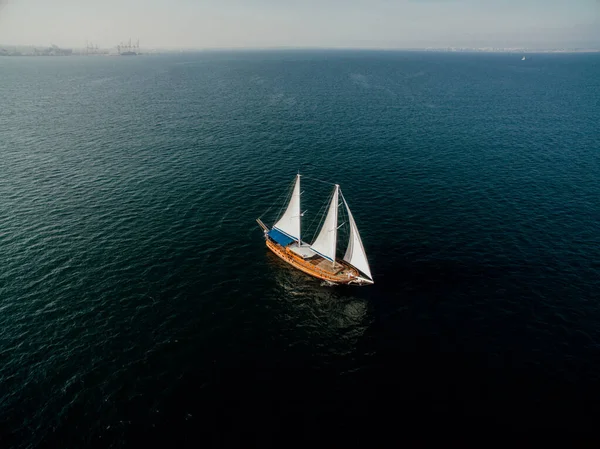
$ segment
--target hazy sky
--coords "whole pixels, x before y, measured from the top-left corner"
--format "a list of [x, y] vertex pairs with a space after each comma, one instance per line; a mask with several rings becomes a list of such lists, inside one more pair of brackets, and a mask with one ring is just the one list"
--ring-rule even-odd
[[0, 44], [26, 44], [83, 47], [86, 39], [108, 49], [129, 38], [140, 39], [142, 48], [303, 47], [361, 47], [406, 48], [437, 46], [561, 47], [600, 47], [600, 0], [271, 0], [4, 0], [0, 2]]

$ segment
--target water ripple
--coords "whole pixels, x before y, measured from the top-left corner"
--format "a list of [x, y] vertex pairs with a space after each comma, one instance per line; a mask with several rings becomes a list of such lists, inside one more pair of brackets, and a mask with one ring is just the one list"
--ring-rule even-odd
[[[213, 54], [115, 60], [108, 58], [10, 58], [2, 68], [0, 127], [4, 130], [0, 144], [0, 386], [0, 443], [7, 447], [122, 446], [154, 432], [192, 434], [187, 426], [232, 398], [286, 407], [280, 397], [314, 410], [314, 402], [335, 404], [335, 413], [364, 414], [371, 385], [379, 386], [382, 395], [408, 384], [416, 396], [463, 384], [451, 371], [475, 374], [469, 391], [491, 384], [497, 391], [511, 391], [510, 379], [531, 376], [537, 380], [524, 396], [534, 401], [549, 396], [551, 378], [580, 382], [562, 390], [577, 396], [600, 377], [591, 360], [600, 343], [600, 232], [598, 134], [600, 90], [593, 57], [540, 56], [537, 70], [519, 70], [506, 55], [475, 58], [388, 53], [363, 55]], [[282, 196], [297, 170], [341, 184], [358, 224], [377, 283], [369, 288], [331, 288], [294, 270], [269, 253], [253, 220], [259, 216], [271, 224], [284, 201]], [[306, 223], [313, 221], [329, 190], [305, 177]], [[489, 354], [486, 364], [470, 354]]]

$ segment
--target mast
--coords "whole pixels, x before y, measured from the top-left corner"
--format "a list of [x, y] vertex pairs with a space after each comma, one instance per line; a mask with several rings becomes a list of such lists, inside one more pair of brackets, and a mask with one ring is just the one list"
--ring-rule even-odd
[[334, 190], [327, 214], [322, 227], [317, 237], [311, 246], [311, 249], [323, 257], [332, 262], [333, 266], [335, 265], [337, 238], [338, 207], [339, 189], [339, 185], [336, 184]]
[[333, 209], [335, 216], [333, 223], [333, 227], [332, 230], [333, 236], [332, 267], [336, 266], [335, 265], [336, 253], [337, 246], [338, 212], [339, 190], [339, 185], [336, 183], [333, 197], [331, 206]]
[[301, 218], [303, 214], [301, 212], [301, 206], [300, 201], [301, 201], [300, 197], [302, 192], [300, 190], [300, 174], [298, 169], [297, 176], [297, 180], [296, 185], [298, 189], [298, 196], [297, 200], [298, 204], [298, 209], [297, 213], [298, 217], [297, 221], [298, 229], [298, 238], [297, 240], [299, 249], [301, 246]]

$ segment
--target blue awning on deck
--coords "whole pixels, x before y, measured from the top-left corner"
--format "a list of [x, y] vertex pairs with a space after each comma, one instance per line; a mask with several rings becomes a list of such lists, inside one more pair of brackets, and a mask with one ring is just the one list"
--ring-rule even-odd
[[280, 245], [285, 247], [294, 242], [294, 239], [291, 238], [277, 229], [273, 227], [268, 233], [269, 237], [274, 240], [274, 241]]

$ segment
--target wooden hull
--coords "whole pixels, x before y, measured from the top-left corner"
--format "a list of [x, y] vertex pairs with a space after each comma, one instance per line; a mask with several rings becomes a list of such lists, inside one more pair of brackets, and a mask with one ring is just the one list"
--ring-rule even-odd
[[[336, 284], [370, 284], [373, 283], [362, 278], [358, 271], [343, 261], [337, 260], [335, 269], [324, 269], [322, 265], [326, 259], [322, 259], [321, 263], [317, 264], [306, 260], [289, 249], [278, 244], [267, 238], [266, 243], [267, 247], [276, 255], [289, 264], [301, 271], [316, 278]], [[332, 262], [326, 261], [327, 265]]]

